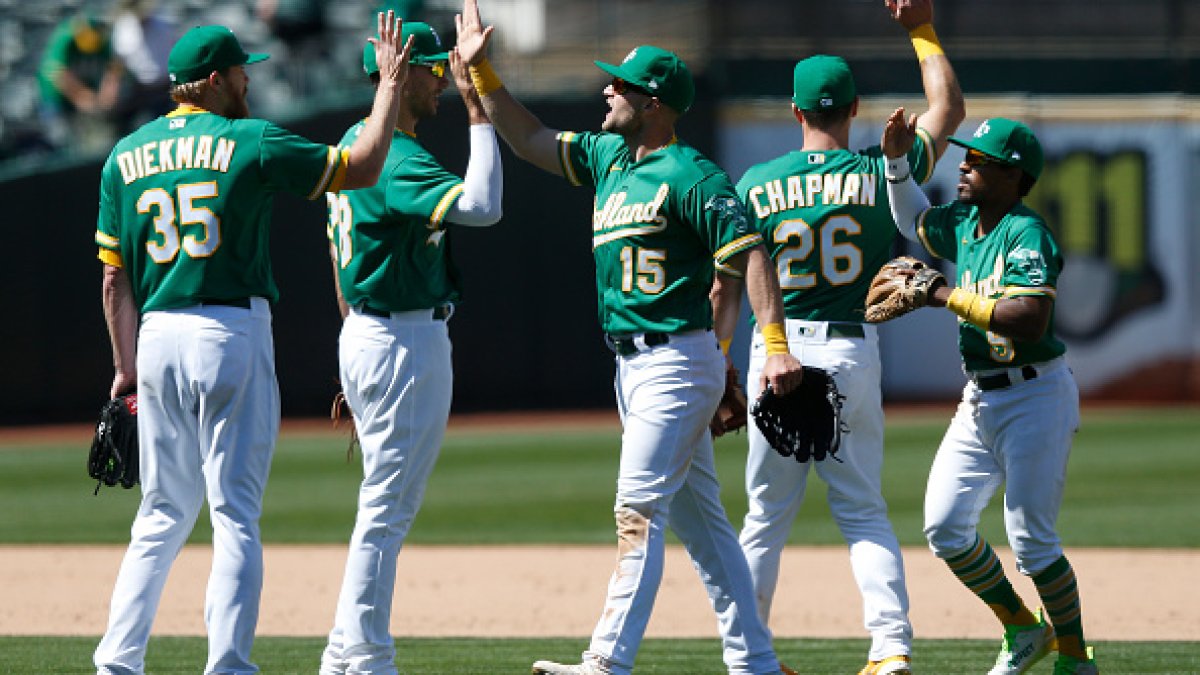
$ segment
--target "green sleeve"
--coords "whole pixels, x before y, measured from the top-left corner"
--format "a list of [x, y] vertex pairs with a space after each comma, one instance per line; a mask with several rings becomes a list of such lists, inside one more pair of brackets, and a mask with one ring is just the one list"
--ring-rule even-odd
[[439, 229], [448, 211], [462, 193], [463, 180], [447, 171], [429, 153], [423, 152], [408, 157], [399, 163], [387, 178], [386, 195], [386, 207], [389, 214], [396, 214], [425, 221], [431, 229]]
[[738, 198], [728, 176], [723, 173], [717, 173], [705, 177], [686, 193], [681, 206], [685, 222], [694, 223], [699, 235], [713, 253], [714, 263], [721, 267], [729, 259], [761, 243], [763, 238], [753, 228], [748, 218], [743, 204]]
[[925, 184], [931, 178], [936, 162], [934, 155], [935, 148], [930, 136], [924, 129], [918, 128], [914, 143], [907, 155], [911, 172], [914, 179], [918, 184]]
[[620, 152], [626, 148], [618, 135], [607, 133], [583, 132], [567, 132], [559, 132], [558, 139], [559, 161], [564, 177], [575, 186], [596, 186], [606, 171], [618, 161]]
[[334, 182], [334, 177], [344, 172], [344, 161], [339, 147], [315, 143], [268, 122], [264, 122], [260, 147], [260, 157], [261, 167], [268, 189], [291, 192], [313, 200], [321, 197]]
[[957, 202], [927, 209], [917, 219], [917, 233], [921, 242], [928, 251], [935, 256], [953, 262], [957, 262], [957, 234], [960, 223], [967, 221], [975, 222], [971, 219], [973, 208]]
[[1040, 295], [1054, 297], [1057, 280], [1063, 264], [1062, 258], [1056, 243], [1043, 223], [1037, 222], [1023, 228], [1017, 233], [1006, 256], [1003, 283], [1005, 289], [1004, 296], [1027, 295]]
[[95, 242], [102, 250], [101, 258], [111, 260], [111, 254], [120, 257], [120, 246], [118, 224], [118, 220], [116, 216], [116, 197], [113, 193], [114, 178], [117, 170], [114, 160], [115, 153], [110, 155], [101, 172], [99, 207], [95, 238]]

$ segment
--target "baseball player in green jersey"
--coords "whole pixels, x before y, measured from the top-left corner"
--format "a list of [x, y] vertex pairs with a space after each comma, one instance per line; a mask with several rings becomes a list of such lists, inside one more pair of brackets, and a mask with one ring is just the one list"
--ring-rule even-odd
[[139, 433], [142, 499], [113, 592], [109, 625], [93, 657], [99, 673], [142, 674], [148, 638], [166, 577], [207, 498], [213, 530], [213, 561], [206, 599], [208, 658], [204, 673], [258, 673], [250, 660], [263, 574], [258, 518], [281, 415], [271, 332], [271, 303], [278, 299], [268, 256], [269, 215], [274, 194], [284, 190], [316, 200], [329, 191], [373, 185], [380, 175], [400, 107], [399, 91], [408, 74], [408, 51], [400, 49], [401, 24], [391, 14], [379, 16], [378, 38], [371, 38], [385, 83], [375, 97], [372, 120], [349, 149], [313, 143], [265, 121], [248, 119], [246, 65], [268, 57], [245, 52], [232, 32], [221, 26], [200, 26], [185, 33], [170, 51], [168, 67], [178, 108], [118, 141], [102, 170], [96, 238], [103, 267], [103, 305], [114, 353], [113, 397], [136, 388], [139, 400]]
[[[375, 187], [329, 194], [329, 237], [344, 319], [339, 345], [341, 385], [353, 414], [361, 445], [364, 471], [357, 516], [333, 628], [322, 657], [320, 673], [396, 673], [394, 642], [389, 631], [398, 553], [421, 503], [426, 483], [436, 461], [450, 412], [453, 374], [447, 322], [461, 292], [451, 256], [448, 224], [482, 226], [495, 224], [501, 217], [502, 172], [497, 140], [464, 65], [454, 50], [447, 52], [430, 25], [408, 21], [403, 33], [413, 36], [410, 75], [401, 92], [402, 106], [382, 178]], [[468, 113], [471, 153], [464, 180], [444, 169], [416, 138], [417, 122], [437, 113], [438, 97], [448, 85], [444, 70], [449, 60]], [[364, 69], [375, 80], [379, 79], [373, 50], [364, 51]], [[346, 133], [343, 144], [352, 143], [364, 127], [360, 121]]]
[[[985, 602], [1005, 627], [1005, 637], [991, 675], [1022, 674], [1057, 645], [1056, 675], [1089, 675], [1099, 672], [1083, 636], [1081, 605], [1074, 570], [1064, 555], [1056, 527], [1072, 438], [1079, 424], [1078, 388], [1064, 358], [1065, 347], [1053, 333], [1054, 288], [1064, 260], [1046, 221], [1022, 203], [1043, 169], [1043, 152], [1035, 136], [1024, 124], [1003, 118], [986, 119], [969, 139], [951, 138], [951, 142], [966, 148], [955, 202], [933, 208], [911, 180], [907, 153], [913, 137], [913, 125], [900, 108], [886, 123], [883, 145], [888, 161], [888, 191], [896, 221], [904, 236], [920, 243], [932, 254], [957, 264], [957, 288], [941, 283], [931, 288], [928, 305], [948, 308], [959, 317], [959, 344], [967, 379], [961, 403], [938, 450], [930, 472], [925, 501], [925, 532], [931, 547], [963, 584]], [[1020, 572], [1032, 578], [1049, 620], [1033, 614], [1013, 590], [993, 549], [976, 531], [981, 512], [1003, 484], [1005, 528]]]
[[[794, 67], [792, 113], [803, 129], [803, 147], [749, 168], [736, 186], [774, 261], [785, 301], [787, 336], [792, 353], [805, 363], [830, 371], [845, 398], [842, 417], [847, 429], [838, 461], [798, 462], [774, 451], [754, 424], [750, 428], [745, 482], [749, 506], [739, 538], [754, 580], [760, 616], [768, 622], [776, 589], [783, 550], [805, 494], [811, 470], [827, 483], [829, 508], [849, 548], [851, 566], [863, 600], [864, 624], [872, 637], [864, 674], [909, 673], [912, 637], [907, 590], [899, 545], [887, 516], [887, 505], [881, 493], [884, 422], [880, 391], [881, 369], [876, 326], [863, 323], [863, 306], [872, 277], [889, 258], [896, 233], [886, 195], [883, 152], [878, 145], [852, 152], [847, 146], [858, 103], [856, 84], [846, 61], [836, 56], [818, 55], [801, 60]], [[931, 0], [889, 1], [892, 17], [908, 30], [917, 52], [929, 109], [920, 116], [917, 138], [908, 155], [918, 181], [927, 181], [950, 136], [965, 115], [962, 95], [949, 60], [937, 45]], [[766, 351], [762, 333], [755, 330], [750, 350], [748, 381], [751, 397], [759, 395], [756, 384]]]
[[[681, 539], [703, 580], [717, 616], [729, 673], [780, 673], [768, 631], [757, 615], [748, 569], [720, 500], [709, 425], [724, 390], [726, 361], [714, 329], [714, 309], [709, 297], [715, 272], [745, 280], [754, 309], [776, 332], [762, 376], [784, 392], [797, 386], [802, 366], [788, 353], [782, 334], [782, 300], [759, 236], [750, 227], [726, 173], [674, 136], [675, 121], [692, 106], [695, 85], [685, 64], [672, 53], [649, 45], [636, 47], [620, 65], [595, 62], [614, 79], [603, 91], [609, 108], [600, 133], [560, 132], [547, 127], [509, 94], [483, 56], [493, 28], [483, 28], [475, 0], [467, 0], [458, 21], [459, 47], [492, 122], [518, 156], [575, 184], [593, 186], [596, 194], [592, 225], [600, 322], [616, 360], [615, 390], [623, 431], [614, 510], [618, 537], [618, 565], [610, 581], [603, 612], [580, 664], [536, 661], [534, 674], [631, 673], [662, 576], [667, 526]], [[736, 323], [737, 302], [720, 304], [719, 324]]]

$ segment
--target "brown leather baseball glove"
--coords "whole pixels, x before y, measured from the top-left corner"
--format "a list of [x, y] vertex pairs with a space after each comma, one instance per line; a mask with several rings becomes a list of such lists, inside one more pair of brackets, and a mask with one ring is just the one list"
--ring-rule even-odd
[[872, 323], [879, 323], [899, 317], [927, 304], [929, 296], [937, 285], [946, 282], [945, 278], [938, 270], [911, 256], [901, 256], [886, 263], [874, 277], [868, 291], [865, 310], [865, 321]]
[[726, 380], [725, 389], [718, 407], [710, 423], [710, 429], [714, 437], [719, 437], [726, 433], [739, 431], [747, 425], [748, 403], [745, 391], [739, 383], [739, 376], [736, 368], [729, 364], [726, 371]]

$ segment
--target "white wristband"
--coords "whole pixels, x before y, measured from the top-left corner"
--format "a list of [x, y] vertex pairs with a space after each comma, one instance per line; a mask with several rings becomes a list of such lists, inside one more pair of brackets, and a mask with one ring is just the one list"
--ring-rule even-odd
[[896, 158], [889, 158], [886, 165], [885, 176], [886, 180], [891, 183], [900, 183], [906, 180], [910, 177], [911, 173], [908, 160], [906, 155], [902, 155]]

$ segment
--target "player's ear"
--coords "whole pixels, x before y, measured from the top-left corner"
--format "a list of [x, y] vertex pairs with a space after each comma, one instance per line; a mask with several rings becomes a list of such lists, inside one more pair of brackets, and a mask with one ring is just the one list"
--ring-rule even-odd
[[804, 119], [803, 112], [793, 103], [791, 104], [792, 112], [794, 117], [799, 123], [804, 124]]

